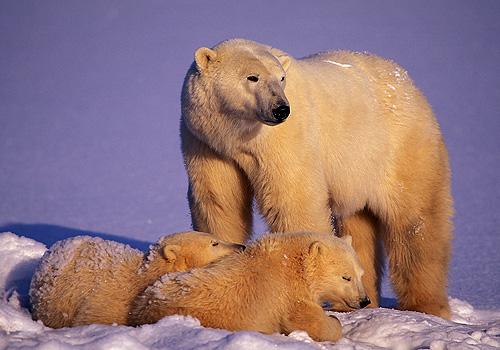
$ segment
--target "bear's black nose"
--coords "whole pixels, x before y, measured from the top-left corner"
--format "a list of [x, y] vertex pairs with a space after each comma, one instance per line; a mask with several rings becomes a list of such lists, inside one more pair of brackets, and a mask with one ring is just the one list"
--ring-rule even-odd
[[275, 119], [280, 122], [284, 121], [289, 115], [290, 113], [290, 107], [287, 105], [280, 105], [272, 110], [272, 113]]
[[370, 299], [367, 297], [366, 297], [360, 300], [360, 307], [363, 308], [367, 306], [371, 303]]

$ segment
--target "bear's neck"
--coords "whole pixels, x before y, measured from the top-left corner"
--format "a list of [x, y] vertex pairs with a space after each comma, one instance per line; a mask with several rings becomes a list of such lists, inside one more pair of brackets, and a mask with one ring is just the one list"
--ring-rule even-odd
[[228, 117], [228, 116], [219, 100], [210, 87], [199, 81], [194, 81], [197, 77], [191, 76], [186, 79], [182, 97], [182, 117], [181, 128], [185, 127], [198, 139], [220, 154], [234, 159], [236, 155], [246, 151], [243, 146], [256, 142], [273, 129], [266, 127], [262, 123], [256, 120], [243, 118], [239, 116]]
[[[265, 244], [257, 244], [254, 246], [247, 247], [243, 253], [248, 260], [257, 261], [267, 261], [263, 264], [259, 263], [259, 265], [265, 265], [266, 269], [270, 266], [273, 266], [277, 273], [278, 269], [282, 275], [286, 277], [293, 274], [299, 276], [303, 275], [304, 256], [299, 249], [294, 249], [295, 247], [273, 245], [269, 245]], [[250, 268], [256, 264], [249, 263], [245, 262]]]

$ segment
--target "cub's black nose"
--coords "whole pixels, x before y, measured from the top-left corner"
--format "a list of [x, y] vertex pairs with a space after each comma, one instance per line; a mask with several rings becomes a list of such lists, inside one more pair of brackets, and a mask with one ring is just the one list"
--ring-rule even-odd
[[360, 307], [363, 308], [367, 306], [371, 303], [370, 299], [367, 297], [366, 297], [360, 300]]
[[290, 107], [287, 105], [281, 105], [271, 111], [275, 119], [280, 122], [284, 121], [289, 115], [290, 113]]

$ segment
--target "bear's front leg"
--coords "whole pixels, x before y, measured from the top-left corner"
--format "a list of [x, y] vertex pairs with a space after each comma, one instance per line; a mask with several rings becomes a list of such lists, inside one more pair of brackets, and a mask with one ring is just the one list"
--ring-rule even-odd
[[[331, 217], [331, 212], [328, 200], [328, 192], [323, 183], [309, 174], [306, 177], [304, 169], [289, 169], [285, 177], [281, 174], [267, 173], [261, 174], [257, 179], [253, 179], [252, 183], [255, 190], [255, 196], [258, 207], [268, 226], [270, 232], [294, 232], [305, 231], [329, 234], [333, 232]], [[280, 169], [287, 165], [281, 165]]]
[[252, 205], [253, 193], [247, 177], [235, 163], [222, 157], [192, 135], [182, 122], [181, 129], [183, 154], [189, 181], [189, 189], [188, 196], [192, 219], [193, 229], [200, 231], [212, 233], [223, 240], [239, 243], [243, 243], [252, 233]]
[[342, 336], [342, 327], [339, 320], [333, 316], [327, 316], [320, 306], [310, 302], [298, 301], [292, 310], [292, 314], [283, 322], [282, 328], [282, 332], [286, 334], [299, 330], [306, 331], [311, 338], [316, 341], [338, 341]]

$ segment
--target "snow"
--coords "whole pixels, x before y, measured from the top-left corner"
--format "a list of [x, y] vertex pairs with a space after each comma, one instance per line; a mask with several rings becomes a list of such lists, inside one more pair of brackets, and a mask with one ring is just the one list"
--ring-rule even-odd
[[28, 238], [20, 237], [11, 233], [1, 233], [0, 258], [0, 295], [2, 295], [2, 291], [10, 292], [15, 287], [22, 298], [20, 301], [23, 305], [27, 305], [29, 288], [32, 275], [41, 257], [46, 249], [45, 245]]
[[450, 299], [454, 320], [448, 321], [432, 316], [414, 312], [407, 312], [384, 308], [359, 310], [351, 313], [334, 313], [340, 320], [343, 326], [344, 337], [337, 343], [319, 343], [312, 341], [305, 332], [297, 331], [287, 336], [278, 334], [268, 335], [248, 331], [232, 332], [226, 330], [203, 328], [195, 318], [180, 316], [167, 317], [152, 325], [145, 325], [138, 328], [112, 325], [93, 325], [59, 329], [51, 329], [38, 322], [32, 320], [28, 310], [20, 301], [24, 296], [26, 283], [30, 280], [37, 263], [46, 250], [45, 245], [37, 241], [10, 233], [0, 233], [0, 290], [4, 296], [0, 302], [0, 349], [56, 349], [60, 350], [79, 349], [170, 349], [184, 350], [201, 348], [225, 350], [240, 349], [284, 349], [297, 350], [320, 349], [396, 349], [400, 350], [425, 348], [436, 349], [494, 349], [500, 347], [500, 310], [476, 311], [469, 303], [456, 299]]
[[343, 68], [349, 68], [353, 66], [349, 64], [345, 64], [341, 63], [331, 60], [323, 60], [323, 62], [333, 64]]

